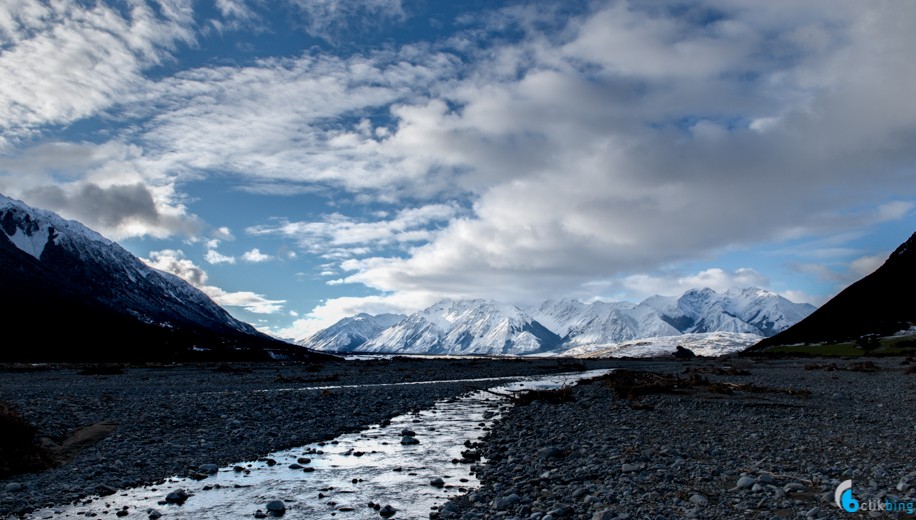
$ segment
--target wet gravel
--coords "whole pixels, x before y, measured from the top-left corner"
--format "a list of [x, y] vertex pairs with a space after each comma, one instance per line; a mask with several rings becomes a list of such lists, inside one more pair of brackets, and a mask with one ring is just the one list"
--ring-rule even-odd
[[[393, 383], [534, 375], [580, 368], [564, 360], [407, 360], [330, 363], [323, 366], [266, 364], [194, 365], [163, 367], [126, 367], [121, 375], [80, 375], [84, 367], [60, 366], [34, 373], [0, 368], [0, 399], [14, 405], [51, 443], [60, 444], [80, 428], [105, 422], [116, 424], [112, 432], [61, 467], [36, 474], [20, 475], [0, 481], [0, 517], [14, 516], [33, 509], [72, 502], [92, 494], [111, 494], [117, 489], [160, 481], [174, 475], [187, 475], [199, 472], [204, 465], [223, 465], [254, 459], [267, 453], [329, 439], [407, 412], [431, 406], [435, 401], [467, 392], [470, 384], [456, 381], [431, 384], [397, 385]], [[607, 363], [588, 363], [597, 367]]]
[[686, 368], [713, 373], [728, 363], [750, 374], [703, 374], [708, 380], [769, 388], [769, 392], [736, 390], [730, 395], [702, 389], [683, 389], [679, 394], [646, 395], [633, 402], [616, 397], [606, 385], [599, 382], [576, 387], [571, 403], [518, 406], [499, 419], [480, 449], [489, 462], [476, 470], [483, 486], [446, 504], [432, 517], [470, 519], [552, 519], [799, 518], [850, 518], [834, 504], [834, 491], [841, 481], [852, 479], [854, 497], [861, 502], [860, 514], [880, 518], [896, 517], [891, 512], [866, 509], [890, 501], [907, 510], [900, 517], [911, 518], [916, 496], [916, 374], [906, 373], [900, 358], [873, 360], [875, 368], [860, 372], [854, 361], [794, 360], [756, 362], [746, 359], [655, 364], [650, 370], [683, 374]]

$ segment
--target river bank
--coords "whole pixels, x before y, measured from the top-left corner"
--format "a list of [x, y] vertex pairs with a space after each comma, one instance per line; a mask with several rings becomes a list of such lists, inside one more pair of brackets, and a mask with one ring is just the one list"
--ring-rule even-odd
[[[916, 378], [899, 357], [866, 361], [780, 360], [759, 361], [744, 359], [657, 364], [650, 369], [657, 374], [676, 374], [682, 379], [675, 389], [646, 394], [606, 380], [576, 387], [569, 401], [558, 404], [535, 403], [514, 408], [496, 422], [480, 450], [490, 460], [477, 471], [483, 487], [443, 506], [439, 518], [481, 519], [486, 518], [545, 520], [564, 518], [605, 520], [635, 518], [847, 518], [834, 502], [834, 492], [840, 481], [852, 479], [854, 496], [863, 504], [890, 501], [911, 512], [916, 496]], [[885, 511], [862, 512], [871, 516], [890, 517]]]

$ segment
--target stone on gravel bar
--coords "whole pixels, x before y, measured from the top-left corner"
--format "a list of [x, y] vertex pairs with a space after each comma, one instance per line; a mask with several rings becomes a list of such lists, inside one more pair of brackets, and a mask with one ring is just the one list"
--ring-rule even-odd
[[739, 489], [744, 489], [751, 488], [756, 482], [755, 478], [745, 476], [738, 479], [736, 486]]
[[167, 495], [165, 499], [166, 503], [172, 504], [181, 505], [189, 498], [189, 494], [183, 489], [178, 489], [178, 490], [171, 492]]
[[274, 500], [267, 503], [265, 507], [269, 514], [276, 517], [282, 516], [286, 513], [286, 508], [284, 502], [280, 500]]
[[198, 467], [198, 471], [208, 474], [212, 475], [218, 473], [219, 467], [215, 464], [204, 464]]
[[17, 482], [9, 482], [4, 488], [5, 491], [11, 493], [18, 492], [24, 490], [25, 488], [23, 485]]
[[379, 510], [380, 517], [387, 518], [392, 517], [397, 511], [397, 510], [390, 505], [386, 505]]
[[708, 503], [708, 499], [704, 496], [700, 494], [693, 494], [689, 499], [690, 502], [699, 506], [706, 506]]
[[429, 482], [431, 486], [442, 488], [440, 487], [444, 487], [445, 484], [442, 478], [438, 477]]
[[421, 442], [414, 437], [407, 436], [403, 436], [400, 442], [403, 445], [413, 445], [418, 444]]

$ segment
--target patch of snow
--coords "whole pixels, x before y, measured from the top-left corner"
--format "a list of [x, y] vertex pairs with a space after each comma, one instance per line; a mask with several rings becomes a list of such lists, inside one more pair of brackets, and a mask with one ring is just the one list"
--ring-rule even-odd
[[48, 230], [46, 226], [42, 226], [33, 233], [29, 233], [16, 226], [15, 232], [11, 235], [7, 235], [11, 241], [17, 248], [39, 260], [42, 253], [48, 241]]

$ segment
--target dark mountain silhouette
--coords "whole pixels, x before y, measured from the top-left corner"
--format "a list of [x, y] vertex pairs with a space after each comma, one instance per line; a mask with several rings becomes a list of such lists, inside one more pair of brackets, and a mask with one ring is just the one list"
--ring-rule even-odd
[[746, 352], [757, 352], [771, 346], [807, 343], [817, 343], [855, 340], [866, 334], [889, 335], [911, 326], [916, 320], [916, 247], [916, 232], [908, 240], [896, 249], [879, 269], [848, 287], [802, 321], [782, 332], [766, 339], [749, 348]]
[[304, 359], [326, 357], [262, 334], [249, 325], [235, 319], [200, 291], [176, 276], [151, 268], [119, 246], [77, 222], [66, 220], [51, 212], [32, 208], [21, 202], [0, 195], [0, 323], [7, 334], [0, 350], [0, 360], [33, 361], [107, 361], [248, 360], [288, 358]]

